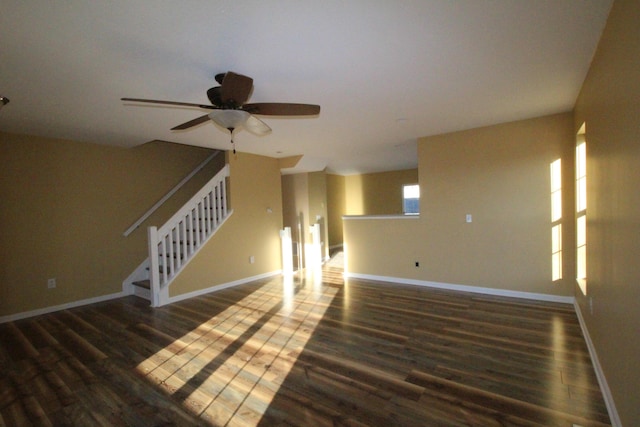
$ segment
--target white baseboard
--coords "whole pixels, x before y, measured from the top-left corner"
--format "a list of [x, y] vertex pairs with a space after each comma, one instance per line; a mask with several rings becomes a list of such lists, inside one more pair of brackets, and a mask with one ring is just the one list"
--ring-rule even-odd
[[386, 276], [382, 276], [345, 272], [345, 277], [385, 282], [405, 284], [441, 289], [482, 294], [486, 295], [510, 297], [561, 303], [570, 304], [574, 304], [575, 300], [574, 296], [563, 296], [517, 291], [499, 289], [483, 287], [464, 285], [436, 282], [394, 277]]
[[222, 284], [211, 286], [211, 287], [174, 296], [168, 298], [167, 304], [169, 304], [210, 293], [237, 286], [248, 283], [250, 282], [267, 278], [282, 274], [282, 270], [278, 270], [276, 271], [270, 272], [229, 282]]
[[39, 309], [4, 316], [0, 316], [0, 324], [37, 316], [63, 310], [101, 302], [123, 297], [131, 294], [125, 291], [76, 301], [59, 305], [46, 307]]
[[613, 427], [622, 427], [622, 424], [614, 402], [612, 394], [598, 358], [595, 348], [591, 339], [579, 305], [576, 300], [574, 306], [581, 328], [584, 337], [587, 345], [601, 391], [603, 395], [610, 419]]
[[[110, 300], [132, 295], [129, 290], [123, 290], [122, 292], [81, 300], [63, 304], [4, 316], [0, 316], [0, 324], [32, 317], [72, 308], [83, 306]], [[168, 303], [172, 303], [204, 294], [221, 290], [258, 280], [275, 276], [282, 273], [281, 269], [276, 271], [250, 277], [200, 290], [188, 293], [170, 297]]]

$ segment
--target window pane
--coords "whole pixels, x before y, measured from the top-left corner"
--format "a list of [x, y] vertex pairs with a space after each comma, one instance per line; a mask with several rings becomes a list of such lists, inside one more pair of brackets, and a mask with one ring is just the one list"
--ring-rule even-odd
[[561, 159], [558, 159], [551, 163], [551, 191], [554, 192], [561, 189]]
[[586, 287], [587, 265], [586, 242], [587, 224], [586, 219], [587, 197], [587, 168], [586, 145], [585, 134], [586, 126], [584, 122], [576, 138], [577, 143], [576, 148], [576, 181], [575, 185], [576, 197], [576, 248], [577, 280], [582, 292], [586, 295]]
[[580, 143], [576, 148], [576, 178], [578, 178], [586, 176], [586, 143]]
[[585, 279], [586, 277], [586, 246], [582, 246], [577, 249], [577, 278], [580, 279]]
[[561, 225], [557, 225], [552, 228], [552, 253], [556, 253], [560, 251], [562, 247], [561, 244]]
[[419, 200], [420, 194], [419, 185], [415, 184], [416, 185], [403, 185], [403, 214], [419, 214]]
[[561, 253], [557, 253], [552, 255], [552, 279], [553, 281], [560, 280], [562, 277], [562, 268]]
[[580, 247], [586, 245], [586, 216], [582, 215], [577, 218], [577, 246]]
[[554, 281], [558, 280], [562, 278], [562, 227], [559, 223], [558, 225], [552, 227], [552, 280]]
[[419, 198], [420, 195], [419, 190], [419, 185], [405, 185], [403, 189], [404, 194], [404, 198]]
[[577, 212], [584, 211], [587, 207], [587, 199], [586, 201], [587, 194], [586, 181], [586, 177], [582, 177], [577, 181], [576, 198], [576, 204], [577, 202], [576, 208]]

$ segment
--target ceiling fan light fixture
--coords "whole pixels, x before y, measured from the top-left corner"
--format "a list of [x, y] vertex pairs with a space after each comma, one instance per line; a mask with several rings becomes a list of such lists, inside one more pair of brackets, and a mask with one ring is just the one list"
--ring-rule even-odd
[[232, 109], [230, 110], [214, 110], [208, 115], [211, 120], [220, 126], [226, 129], [232, 130], [238, 128], [243, 127], [247, 121], [250, 117], [250, 114], [248, 112], [241, 110], [236, 110]]

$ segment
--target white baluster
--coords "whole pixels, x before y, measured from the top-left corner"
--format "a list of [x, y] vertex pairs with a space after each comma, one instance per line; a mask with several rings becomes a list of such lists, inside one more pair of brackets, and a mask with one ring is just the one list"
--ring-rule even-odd
[[194, 210], [195, 213], [194, 218], [194, 227], [193, 225], [195, 241], [194, 239], [195, 244], [195, 248], [198, 248], [200, 244], [200, 234], [199, 229], [200, 231], [199, 225], [200, 221], [199, 204], [197, 204]]
[[220, 187], [222, 206], [222, 218], [225, 218], [227, 214], [227, 208], [226, 187], [226, 182], [224, 178], [220, 181]]
[[206, 221], [206, 236], [208, 237], [210, 234], [212, 230], [212, 220], [211, 222], [212, 211], [211, 200], [208, 192], [205, 196]]
[[152, 285], [152, 304], [156, 306], [168, 303], [168, 293], [167, 286], [189, 259], [194, 256], [197, 251], [219, 226], [228, 214], [228, 209], [226, 197], [226, 179], [229, 169], [228, 165], [202, 189], [178, 212], [164, 225], [158, 229], [149, 227], [149, 248], [151, 269], [150, 278]]
[[216, 226], [221, 220], [221, 204], [219, 188], [217, 182], [214, 187], [215, 209], [215, 214]]

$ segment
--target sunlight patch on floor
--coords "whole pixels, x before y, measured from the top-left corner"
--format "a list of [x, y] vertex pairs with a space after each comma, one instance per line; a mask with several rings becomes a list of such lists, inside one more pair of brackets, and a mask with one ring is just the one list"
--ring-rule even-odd
[[[168, 394], [181, 401], [188, 410], [213, 425], [227, 425], [233, 417], [240, 418], [245, 425], [257, 425], [291, 369], [340, 288], [338, 277], [331, 277], [327, 284], [323, 284], [322, 271], [315, 270], [303, 277], [299, 273], [293, 276], [272, 279], [258, 289], [146, 359], [137, 366], [137, 370]], [[216, 300], [216, 293], [205, 297]]]

